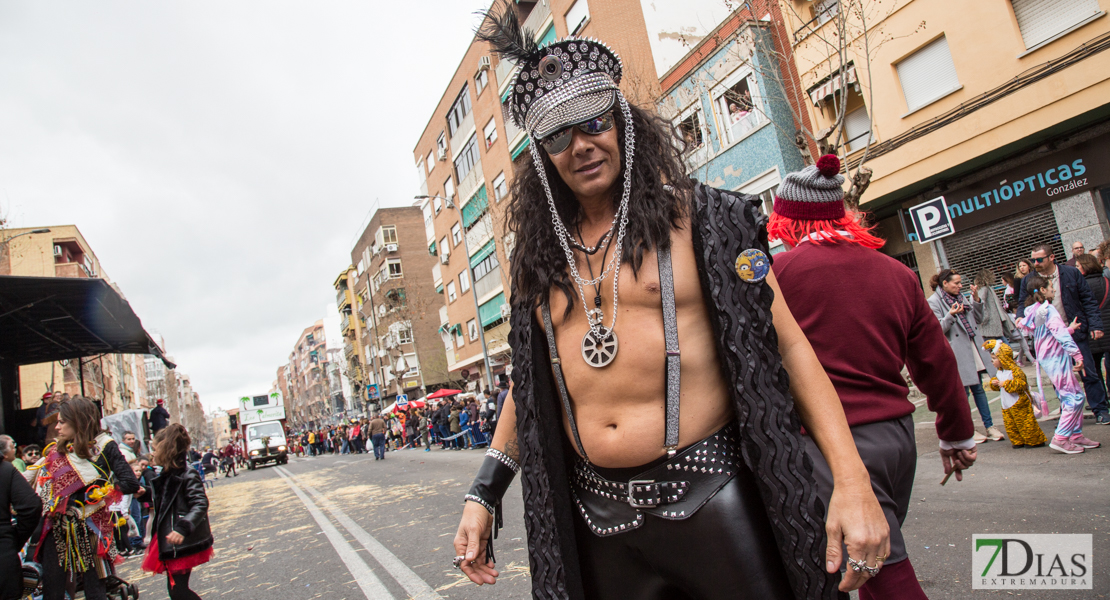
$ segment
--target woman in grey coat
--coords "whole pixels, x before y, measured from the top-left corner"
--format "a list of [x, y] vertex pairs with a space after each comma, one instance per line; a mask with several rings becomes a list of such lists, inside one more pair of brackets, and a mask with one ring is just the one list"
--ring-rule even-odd
[[997, 441], [1004, 439], [1002, 433], [994, 426], [986, 394], [981, 382], [980, 371], [986, 370], [991, 378], [995, 373], [991, 357], [982, 347], [983, 339], [980, 328], [984, 313], [984, 303], [978, 300], [979, 286], [973, 284], [971, 288], [972, 296], [977, 300], [969, 303], [961, 291], [961, 276], [950, 269], [944, 269], [932, 278], [930, 283], [935, 293], [927, 299], [931, 309], [939, 321], [957, 360], [962, 383], [969, 395], [973, 396], [987, 434], [975, 433], [976, 443], [991, 439]]

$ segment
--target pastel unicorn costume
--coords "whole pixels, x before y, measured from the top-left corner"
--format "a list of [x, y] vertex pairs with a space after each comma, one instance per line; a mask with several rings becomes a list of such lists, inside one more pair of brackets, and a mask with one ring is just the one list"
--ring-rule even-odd
[[998, 359], [1001, 366], [996, 375], [988, 384], [989, 389], [1001, 392], [1001, 402], [1004, 425], [1013, 447], [1018, 448], [1026, 446], [1039, 446], [1047, 443], [1047, 439], [1036, 420], [1033, 413], [1030, 393], [1025, 374], [1015, 361], [1012, 348], [1006, 344], [996, 340], [989, 340], [983, 344], [984, 349], [988, 350]]
[[1038, 302], [1026, 308], [1025, 316], [1017, 321], [1018, 326], [1023, 332], [1032, 333], [1037, 359], [1055, 388], [1061, 404], [1059, 421], [1055, 434], [1057, 438], [1069, 439], [1082, 433], [1083, 408], [1085, 399], [1083, 386], [1072, 370], [1075, 364], [1082, 361], [1081, 353], [1059, 313], [1049, 302]]

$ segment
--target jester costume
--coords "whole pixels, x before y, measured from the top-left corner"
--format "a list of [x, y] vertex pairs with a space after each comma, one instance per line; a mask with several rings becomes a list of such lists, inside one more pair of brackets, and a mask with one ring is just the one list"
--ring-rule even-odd
[[1004, 424], [1013, 448], [1042, 446], [1047, 443], [1047, 439], [1036, 420], [1033, 413], [1030, 392], [1024, 372], [1016, 362], [1011, 346], [996, 340], [989, 340], [982, 346], [998, 359], [1001, 367], [988, 385], [992, 390], [1001, 392], [1001, 403]]
[[105, 432], [96, 438], [91, 460], [81, 458], [72, 450], [63, 455], [52, 445], [38, 468], [34, 483], [43, 503], [43, 519], [40, 533], [32, 539], [38, 540], [35, 557], [43, 564], [46, 580], [59, 581], [62, 573], [85, 575], [86, 589], [90, 586], [90, 576], [100, 580], [111, 574], [111, 566], [122, 561], [113, 542], [114, 521], [108, 506], [124, 496], [138, 491], [139, 484], [114, 440]]

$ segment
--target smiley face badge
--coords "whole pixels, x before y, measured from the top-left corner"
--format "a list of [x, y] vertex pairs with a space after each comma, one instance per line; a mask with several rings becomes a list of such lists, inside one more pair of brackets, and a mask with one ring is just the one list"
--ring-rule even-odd
[[737, 259], [735, 264], [737, 273], [741, 280], [747, 283], [757, 283], [762, 281], [766, 278], [770, 271], [770, 261], [765, 253], [757, 249], [752, 248], [742, 252]]

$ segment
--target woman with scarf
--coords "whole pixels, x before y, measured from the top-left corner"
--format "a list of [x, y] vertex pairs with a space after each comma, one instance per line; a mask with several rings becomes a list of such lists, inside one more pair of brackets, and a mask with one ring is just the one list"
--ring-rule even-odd
[[995, 374], [990, 355], [980, 349], [983, 341], [978, 329], [983, 318], [984, 306], [978, 299], [978, 285], [971, 284], [971, 293], [974, 301], [969, 302], [961, 291], [961, 275], [950, 269], [943, 269], [929, 282], [935, 293], [927, 301], [940, 324], [956, 357], [962, 382], [967, 392], [974, 397], [986, 434], [975, 433], [975, 440], [980, 443], [987, 440], [1000, 441], [1005, 437], [993, 424], [988, 402], [979, 372], [986, 370], [992, 378]]
[[43, 600], [62, 600], [68, 587], [73, 598], [77, 576], [83, 577], [85, 597], [89, 600], [106, 600], [106, 589], [102, 580], [110, 574], [112, 566], [122, 561], [113, 542], [113, 525], [109, 505], [119, 500], [123, 495], [137, 492], [141, 487], [114, 440], [100, 429], [100, 412], [95, 403], [85, 397], [75, 396], [61, 402], [56, 423], [56, 443], [47, 448], [46, 456], [38, 465], [35, 481], [44, 509], [41, 530], [32, 538], [38, 541], [36, 556], [43, 568]]
[[213, 540], [208, 519], [208, 501], [201, 478], [197, 471], [188, 467], [185, 454], [191, 443], [190, 437], [184, 426], [174, 423], [160, 431], [155, 438], [154, 451], [154, 463], [162, 467], [162, 472], [154, 479], [155, 499], [152, 539], [142, 564], [142, 570], [154, 573], [166, 573], [168, 593], [171, 600], [199, 600], [199, 596], [188, 587], [192, 569], [209, 561], [213, 553]]

